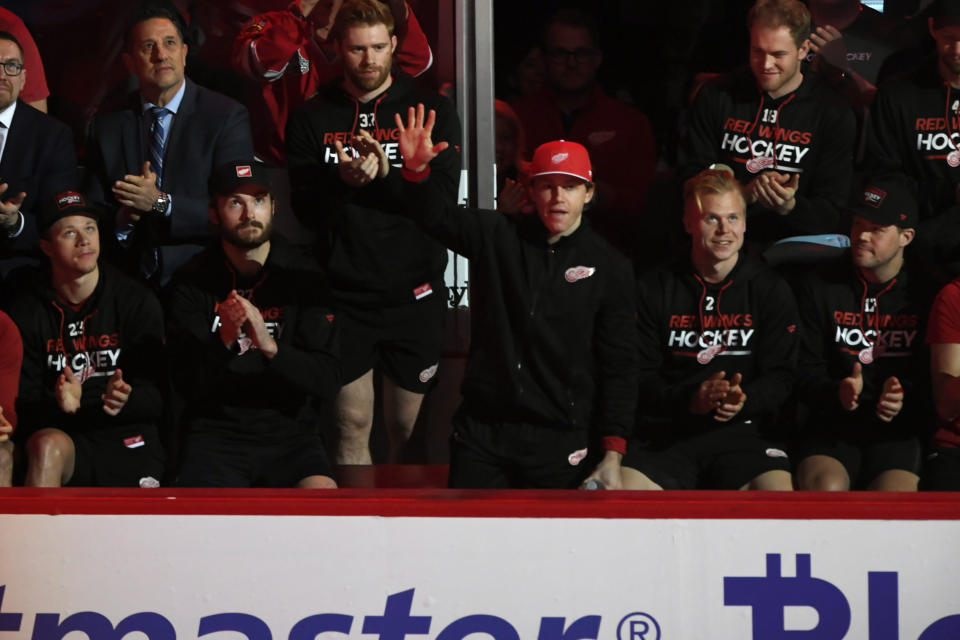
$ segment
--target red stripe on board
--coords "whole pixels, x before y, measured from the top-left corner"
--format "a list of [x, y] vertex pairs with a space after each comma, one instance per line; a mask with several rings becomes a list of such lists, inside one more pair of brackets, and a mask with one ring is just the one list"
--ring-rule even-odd
[[923, 520], [960, 520], [960, 493], [882, 494], [878, 492], [813, 493], [809, 492], [790, 493], [713, 491], [668, 492], [480, 490], [466, 491], [438, 489], [340, 489], [331, 491], [244, 489], [62, 489], [13, 488], [0, 490], [0, 514], [228, 515], [296, 515], [422, 517], [587, 518], [790, 519]]

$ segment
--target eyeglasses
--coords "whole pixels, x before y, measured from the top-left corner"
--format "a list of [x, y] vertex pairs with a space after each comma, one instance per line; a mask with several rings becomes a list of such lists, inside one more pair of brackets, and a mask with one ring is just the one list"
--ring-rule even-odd
[[583, 64], [593, 59], [597, 52], [597, 49], [584, 47], [573, 50], [562, 48], [549, 49], [545, 52], [551, 62], [558, 63], [566, 62], [571, 59], [577, 64]]
[[8, 76], [19, 76], [24, 68], [23, 64], [17, 61], [13, 60], [8, 60], [8, 61], [0, 63], [4, 70], [4, 73]]

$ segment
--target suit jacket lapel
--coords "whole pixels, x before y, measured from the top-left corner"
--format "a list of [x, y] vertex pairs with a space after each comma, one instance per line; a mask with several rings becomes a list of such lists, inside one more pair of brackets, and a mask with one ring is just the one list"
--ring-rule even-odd
[[178, 150], [185, 149], [183, 140], [186, 123], [194, 111], [197, 97], [196, 85], [190, 79], [185, 79], [186, 86], [183, 97], [177, 112], [172, 119], [171, 129], [169, 133], [164, 151], [164, 175], [163, 179], [165, 184], [175, 184], [179, 181], [173, 177], [173, 173], [180, 174], [182, 162], [167, 162], [170, 158], [184, 160], [182, 155], [178, 156]]
[[129, 173], [139, 174], [146, 157], [143, 147], [144, 142], [142, 110], [139, 94], [135, 92], [131, 97], [129, 112], [129, 117], [123, 119], [120, 129], [120, 144], [123, 155], [124, 165]]
[[31, 126], [30, 119], [31, 114], [26, 111], [30, 108], [18, 99], [17, 106], [9, 127], [6, 131], [6, 140], [4, 145], [2, 161], [0, 159], [0, 181], [4, 181], [4, 177], [16, 173], [14, 177], [18, 179], [22, 176], [14, 168], [17, 158], [22, 158], [26, 152], [26, 147]]

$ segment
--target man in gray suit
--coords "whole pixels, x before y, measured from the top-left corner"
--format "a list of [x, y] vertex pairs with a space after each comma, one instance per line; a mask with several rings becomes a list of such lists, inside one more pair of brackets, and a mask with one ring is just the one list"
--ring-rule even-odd
[[208, 180], [213, 168], [230, 161], [253, 159], [253, 150], [248, 113], [244, 107], [226, 97], [194, 84], [184, 76], [187, 48], [183, 38], [181, 16], [162, 7], [147, 6], [136, 14], [127, 33], [123, 60], [129, 71], [139, 77], [140, 89], [125, 109], [100, 115], [94, 120], [87, 148], [94, 181], [89, 187], [92, 197], [116, 212], [112, 225], [105, 225], [123, 268], [158, 286], [166, 282], [175, 269], [203, 246], [210, 235], [207, 226]]

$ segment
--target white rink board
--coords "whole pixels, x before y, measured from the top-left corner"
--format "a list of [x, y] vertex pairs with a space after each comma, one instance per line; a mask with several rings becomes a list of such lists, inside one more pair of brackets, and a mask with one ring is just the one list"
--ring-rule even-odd
[[[130, 629], [149, 617], [150, 633], [128, 633], [129, 640], [191, 639], [201, 637], [201, 619], [220, 613], [255, 615], [250, 640], [349, 638], [472, 640], [613, 638], [630, 640], [788, 638], [878, 640], [915, 640], [936, 620], [960, 613], [960, 521], [650, 520], [533, 518], [427, 518], [356, 516], [284, 516], [0, 515], [0, 584], [5, 586], [0, 607], [0, 640], [85, 640], [83, 633], [57, 631], [76, 612], [96, 612], [115, 626], [133, 613], [155, 613], [126, 621]], [[725, 606], [725, 577], [762, 578], [767, 574], [767, 554], [781, 554], [783, 579], [753, 580], [737, 596], [772, 600], [756, 612], [768, 627], [754, 629], [749, 606]], [[842, 636], [820, 627], [810, 599], [819, 597], [829, 623], [849, 607], [849, 627]], [[951, 632], [929, 631], [923, 640], [960, 639], [960, 621], [950, 619]], [[796, 554], [810, 554], [811, 577], [796, 577]], [[331, 620], [348, 625], [349, 632], [313, 633]], [[214, 640], [243, 640], [238, 631], [219, 631], [202, 636]], [[804, 633], [772, 633], [768, 622], [782, 613], [782, 628]], [[89, 640], [119, 639], [119, 633], [94, 631]], [[317, 614], [340, 614], [304, 623], [291, 635], [296, 622]], [[411, 631], [403, 636], [404, 619], [413, 616]], [[559, 632], [583, 618], [566, 636]], [[10, 614], [22, 614], [17, 630]], [[785, 611], [777, 601], [793, 600]], [[392, 629], [381, 636], [377, 624]], [[878, 618], [870, 630], [870, 614]]]

